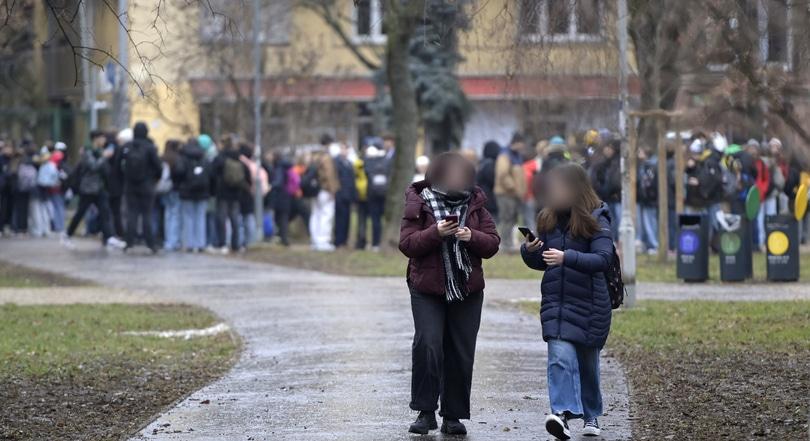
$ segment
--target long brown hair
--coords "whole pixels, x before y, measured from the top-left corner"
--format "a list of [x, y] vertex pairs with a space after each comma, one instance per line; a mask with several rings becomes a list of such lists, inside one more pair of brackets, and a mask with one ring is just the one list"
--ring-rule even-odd
[[[571, 213], [569, 223], [569, 229], [571, 236], [588, 239], [600, 231], [600, 227], [596, 219], [592, 216], [592, 212], [598, 208], [602, 203], [591, 186], [587, 173], [583, 167], [574, 163], [566, 163], [553, 168], [549, 173], [549, 177], [556, 177], [562, 180], [563, 184], [574, 192], [575, 198], [571, 208]], [[557, 227], [557, 214], [553, 208], [546, 206], [539, 214], [537, 218], [537, 229], [539, 234], [551, 232]]]

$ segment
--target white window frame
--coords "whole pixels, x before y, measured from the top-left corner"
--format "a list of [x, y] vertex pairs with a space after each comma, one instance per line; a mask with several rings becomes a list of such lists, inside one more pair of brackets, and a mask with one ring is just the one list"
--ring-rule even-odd
[[603, 41], [606, 23], [605, 16], [605, 0], [598, 0], [598, 16], [600, 23], [600, 32], [597, 34], [580, 34], [577, 30], [577, 21], [576, 4], [577, 0], [567, 0], [569, 4], [568, 32], [564, 34], [551, 34], [549, 30], [549, 5], [548, 0], [538, 0], [536, 5], [537, 9], [536, 13], [539, 20], [539, 29], [532, 33], [521, 33], [520, 38], [525, 41], [537, 43], [545, 42], [549, 41], [554, 43], [577, 42], [586, 43]]
[[378, 45], [385, 44], [387, 40], [387, 36], [382, 31], [383, 27], [382, 0], [369, 0], [370, 14], [370, 24], [369, 34], [359, 34], [357, 26], [358, 22], [358, 10], [353, 4], [350, 6], [352, 9], [352, 38], [356, 44], [371, 44]]

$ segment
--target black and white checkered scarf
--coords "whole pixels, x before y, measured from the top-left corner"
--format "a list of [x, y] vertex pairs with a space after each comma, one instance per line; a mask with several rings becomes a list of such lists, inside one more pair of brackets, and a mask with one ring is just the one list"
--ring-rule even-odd
[[[463, 300], [468, 296], [467, 282], [472, 271], [469, 254], [465, 243], [459, 240], [454, 236], [446, 236], [442, 243], [442, 259], [445, 272], [446, 300], [450, 302]], [[432, 210], [435, 219], [439, 222], [449, 215], [457, 214], [459, 218], [459, 228], [463, 228], [466, 224], [467, 216], [469, 209], [470, 193], [466, 192], [450, 195], [435, 188], [425, 187], [420, 195]]]

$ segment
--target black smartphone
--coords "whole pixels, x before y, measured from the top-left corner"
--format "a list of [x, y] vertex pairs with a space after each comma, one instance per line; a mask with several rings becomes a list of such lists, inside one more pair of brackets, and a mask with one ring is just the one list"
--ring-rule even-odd
[[537, 238], [530, 228], [527, 227], [519, 226], [518, 229], [521, 234], [529, 241], [532, 242], [536, 240]]
[[458, 223], [459, 221], [459, 215], [455, 214], [450, 214], [452, 215], [448, 215], [443, 218], [444, 221], [452, 223]]

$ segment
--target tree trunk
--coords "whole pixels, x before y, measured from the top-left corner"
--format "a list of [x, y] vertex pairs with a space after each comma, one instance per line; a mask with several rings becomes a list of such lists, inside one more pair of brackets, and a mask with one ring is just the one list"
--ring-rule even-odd
[[400, 220], [404, 205], [404, 192], [413, 179], [415, 151], [418, 138], [419, 117], [415, 91], [408, 68], [409, 60], [409, 45], [416, 21], [424, 7], [424, 0], [415, 0], [407, 2], [401, 2], [397, 0], [385, 0], [386, 15], [385, 20], [387, 33], [386, 62], [386, 74], [392, 102], [392, 125], [396, 146], [393, 162], [392, 173], [386, 197], [382, 247], [395, 248], [398, 244]]

